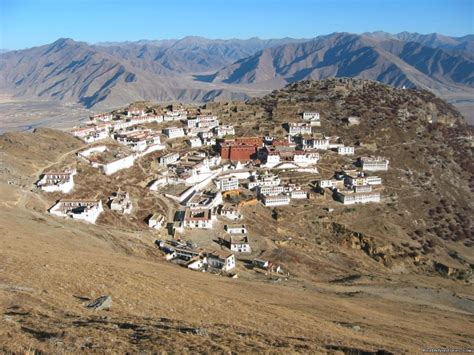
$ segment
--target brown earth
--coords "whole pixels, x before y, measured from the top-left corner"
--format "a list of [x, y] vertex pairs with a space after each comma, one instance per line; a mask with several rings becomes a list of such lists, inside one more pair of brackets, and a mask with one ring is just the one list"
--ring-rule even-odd
[[[50, 352], [94, 351], [135, 352], [146, 350], [188, 352], [289, 352], [325, 352], [332, 347], [342, 349], [385, 350], [397, 353], [405, 351], [415, 353], [426, 347], [446, 346], [460, 348], [472, 346], [469, 336], [472, 329], [473, 295], [471, 286], [436, 276], [428, 277], [375, 272], [351, 280], [337, 279], [330, 282], [319, 282], [296, 277], [272, 280], [267, 277], [251, 280], [230, 279], [190, 271], [165, 262], [151, 246], [152, 238], [101, 225], [94, 226], [62, 220], [18, 206], [22, 199], [27, 205], [39, 203], [31, 193], [2, 184], [3, 205], [1, 214], [2, 244], [0, 255], [2, 274], [0, 281], [0, 309], [3, 314], [0, 341], [3, 351], [19, 352], [36, 350]], [[106, 294], [113, 297], [112, 311], [90, 311], [83, 307], [85, 300]], [[325, 267], [309, 264], [321, 278], [327, 278]], [[205, 329], [204, 335], [193, 334], [194, 329]], [[329, 256], [337, 264], [337, 255]], [[364, 258], [356, 253], [353, 258]]]
[[[304, 83], [248, 104], [233, 103], [208, 105], [227, 122], [243, 120], [254, 112], [263, 128], [279, 130], [282, 123], [293, 118], [300, 109], [318, 109], [322, 115], [324, 132], [337, 133], [350, 145], [358, 140], [376, 145], [376, 152], [391, 159], [390, 172], [378, 174], [384, 179], [386, 199], [381, 204], [347, 208], [331, 200], [330, 196], [313, 195], [312, 199], [272, 210], [258, 204], [244, 207], [243, 213], [258, 255], [278, 262], [289, 275], [269, 275], [246, 268], [244, 260], [237, 265], [238, 279], [190, 271], [165, 261], [154, 244], [155, 239], [167, 237], [165, 232], [150, 232], [143, 219], [155, 210], [167, 214], [177, 207], [147, 189], [146, 184], [157, 172], [154, 154], [141, 159], [134, 167], [108, 177], [77, 159], [75, 153], [84, 146], [79, 140], [59, 131], [40, 129], [33, 133], [11, 133], [0, 136], [1, 165], [0, 170], [0, 318], [0, 349], [4, 352], [130, 352], [151, 351], [186, 352], [355, 353], [380, 351], [418, 353], [429, 347], [472, 348], [474, 293], [472, 289], [472, 236], [471, 232], [472, 162], [468, 137], [470, 132], [454, 109], [423, 92], [388, 89], [367, 84], [358, 91], [352, 87], [357, 81], [342, 85], [348, 93], [332, 97], [331, 90]], [[129, 190], [138, 207], [131, 216], [123, 217], [106, 208], [95, 226], [53, 217], [44, 212], [62, 195], [41, 193], [32, 185], [42, 171], [73, 166], [78, 169], [73, 197], [99, 196], [104, 202], [118, 187]], [[319, 175], [289, 174], [288, 178], [302, 181], [309, 188], [317, 178], [328, 178], [337, 166], [353, 164], [351, 160], [328, 153], [323, 155]], [[109, 294], [114, 301], [111, 311], [91, 311], [84, 307], [86, 300]], [[392, 98], [414, 113], [406, 122], [386, 108], [393, 104]], [[361, 126], [346, 128], [342, 119], [348, 114], [359, 114]], [[238, 134], [257, 134], [254, 128], [244, 125], [238, 128]], [[433, 125], [426, 122], [427, 115], [435, 115], [440, 122]], [[322, 101], [308, 101], [305, 96], [326, 95]], [[374, 148], [360, 146], [356, 153], [364, 154]], [[323, 207], [333, 207], [335, 212], [327, 213]], [[283, 104], [289, 95], [294, 104]]]

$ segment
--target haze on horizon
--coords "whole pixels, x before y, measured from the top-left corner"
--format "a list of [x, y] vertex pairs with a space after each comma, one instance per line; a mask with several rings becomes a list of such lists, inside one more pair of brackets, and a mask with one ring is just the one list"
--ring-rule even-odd
[[290, 2], [281, 0], [231, 0], [227, 1], [205, 0], [198, 2], [190, 0], [171, 1], [127, 0], [108, 0], [104, 1], [80, 0], [63, 1], [53, 0], [36, 1], [30, 0], [0, 0], [0, 49], [21, 49], [51, 43], [61, 36], [91, 43], [131, 41], [146, 39], [172, 39], [190, 36], [200, 36], [210, 38], [280, 38], [284, 37], [309, 38], [333, 32], [346, 32], [359, 33], [377, 31], [396, 33], [405, 31], [423, 33], [439, 33], [451, 36], [462, 36], [473, 33], [473, 2], [469, 0], [422, 0], [418, 1], [398, 0], [366, 0], [358, 1], [348, 0], [328, 1], [295, 0]]

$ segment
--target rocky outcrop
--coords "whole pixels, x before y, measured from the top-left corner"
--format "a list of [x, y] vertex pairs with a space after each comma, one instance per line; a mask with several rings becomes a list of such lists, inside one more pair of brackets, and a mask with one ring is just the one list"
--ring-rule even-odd
[[377, 245], [373, 238], [362, 233], [351, 230], [341, 224], [334, 222], [328, 225], [329, 230], [337, 237], [341, 245], [348, 248], [361, 250], [372, 259], [383, 264], [388, 267], [392, 266], [392, 258], [391, 256], [394, 252], [394, 247], [391, 245], [387, 245], [381, 246]]
[[374, 238], [363, 233], [354, 231], [342, 224], [333, 222], [326, 226], [338, 240], [343, 247], [360, 250], [375, 261], [382, 263], [385, 267], [397, 269], [393, 260], [397, 259], [412, 265], [420, 272], [435, 272], [445, 277], [457, 280], [471, 282], [473, 273], [473, 266], [464, 261], [460, 261], [466, 268], [459, 268], [447, 265], [441, 262], [435, 260], [431, 257], [414, 252], [408, 252], [400, 247], [392, 245], [377, 245]]
[[90, 302], [85, 306], [90, 309], [101, 310], [110, 310], [112, 306], [112, 298], [109, 296], [102, 296]]
[[433, 261], [432, 264], [434, 270], [443, 276], [454, 279], [458, 280], [462, 280], [468, 282], [472, 282], [473, 271], [472, 266], [468, 267], [467, 269], [463, 269], [450, 266], [444, 264], [444, 263]]

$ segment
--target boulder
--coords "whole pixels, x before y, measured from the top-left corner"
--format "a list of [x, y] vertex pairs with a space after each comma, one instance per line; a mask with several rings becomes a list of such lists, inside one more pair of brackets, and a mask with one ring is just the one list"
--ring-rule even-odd
[[112, 306], [112, 298], [109, 296], [102, 296], [92, 301], [86, 305], [87, 308], [99, 310], [109, 310]]

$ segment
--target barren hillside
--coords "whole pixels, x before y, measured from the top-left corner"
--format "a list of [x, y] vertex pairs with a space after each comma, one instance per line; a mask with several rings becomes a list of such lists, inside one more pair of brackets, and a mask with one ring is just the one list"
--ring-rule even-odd
[[[283, 123], [297, 121], [299, 112], [310, 110], [321, 112], [321, 133], [340, 136], [345, 143], [356, 146], [358, 154], [380, 154], [390, 159], [390, 171], [380, 173], [385, 186], [383, 203], [345, 207], [324, 194], [287, 206], [271, 209], [259, 204], [243, 207], [244, 221], [259, 250], [259, 256], [279, 263], [288, 274], [276, 276], [252, 270], [239, 260], [238, 279], [191, 271], [165, 261], [154, 241], [169, 237], [166, 231], [151, 231], [144, 221], [147, 215], [158, 210], [167, 215], [175, 206], [163, 197], [150, 192], [147, 185], [157, 174], [156, 153], [142, 157], [133, 167], [108, 177], [77, 158], [76, 152], [85, 145], [67, 133], [43, 128], [31, 133], [9, 133], [0, 136], [0, 318], [0, 350], [4, 352], [155, 352], [334, 353], [355, 354], [419, 353], [425, 348], [472, 348], [472, 316], [474, 312], [473, 274], [472, 191], [474, 186], [472, 150], [472, 132], [456, 109], [427, 91], [398, 89], [367, 80], [332, 79], [294, 83], [265, 97], [243, 102], [214, 102], [205, 105], [225, 123], [235, 124], [237, 135], [284, 135]], [[139, 208], [130, 216], [121, 216], [107, 208], [95, 225], [61, 219], [45, 212], [61, 194], [40, 192], [33, 184], [42, 172], [68, 167], [77, 168], [76, 186], [70, 197], [107, 199], [117, 188], [127, 189]], [[354, 167], [354, 159], [329, 153], [318, 163], [319, 173], [282, 173], [282, 178], [312, 188], [316, 180], [328, 178], [338, 169]], [[109, 311], [94, 311], [84, 307], [87, 301], [102, 295], [112, 296], [113, 304]], [[348, 116], [360, 117], [360, 125], [350, 126], [345, 122]]]

